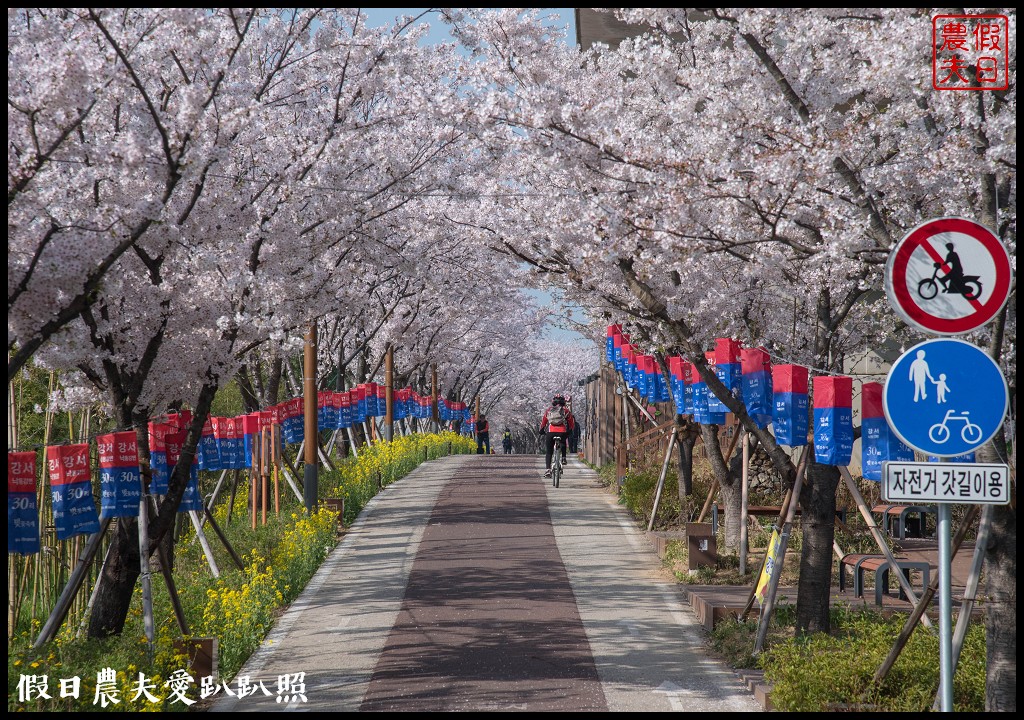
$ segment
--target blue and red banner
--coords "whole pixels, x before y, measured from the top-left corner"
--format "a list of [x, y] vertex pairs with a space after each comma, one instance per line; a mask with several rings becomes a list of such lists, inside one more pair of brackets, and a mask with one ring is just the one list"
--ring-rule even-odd
[[91, 534], [99, 531], [99, 522], [91, 486], [91, 472], [89, 460], [90, 445], [86, 444], [47, 447], [46, 452], [52, 492], [52, 507], [57, 539], [64, 540], [82, 534]]
[[606, 344], [606, 360], [609, 362], [614, 362], [615, 358], [614, 349], [616, 345], [615, 340], [616, 335], [620, 337], [620, 344], [621, 342], [621, 327], [618, 325], [610, 325], [607, 327]]
[[881, 383], [868, 382], [863, 384], [862, 389], [861, 461], [863, 478], [878, 482], [882, 480], [883, 463], [889, 461], [913, 461], [915, 457], [913, 451], [902, 442], [890, 428], [884, 416], [883, 403], [883, 387]]
[[629, 389], [635, 389], [638, 384], [636, 368], [636, 353], [631, 345], [627, 344], [622, 346], [623, 362], [623, 376], [626, 384]]
[[358, 385], [350, 391], [350, 396], [352, 404], [353, 416], [353, 424], [364, 423], [368, 416], [367, 398], [365, 385]]
[[151, 421], [148, 427], [149, 438], [151, 478], [148, 491], [152, 495], [166, 495], [168, 490], [168, 469], [167, 464], [165, 438], [167, 434], [173, 431], [172, 426], [167, 423], [163, 423]]
[[37, 502], [36, 455], [34, 451], [8, 453], [8, 552], [26, 555], [34, 554], [40, 552], [40, 534]]
[[200, 470], [215, 471], [224, 469], [219, 453], [219, 447], [213, 425], [212, 418], [208, 415], [203, 426], [201, 436], [197, 448], [197, 458]]
[[711, 413], [709, 407], [709, 390], [697, 367], [691, 364], [690, 368], [692, 383], [693, 417], [696, 422], [703, 424], [724, 424], [726, 418], [724, 413]]
[[793, 447], [806, 445], [808, 430], [808, 371], [806, 367], [794, 365], [776, 365], [772, 372], [774, 408], [772, 418], [775, 436], [778, 443]]
[[623, 333], [613, 336], [613, 343], [614, 361], [615, 369], [621, 374], [625, 375], [625, 349], [629, 344], [629, 336]]
[[684, 403], [683, 380], [682, 368], [683, 358], [679, 356], [669, 356], [666, 359], [671, 380], [671, 390], [672, 400], [676, 409], [676, 414], [684, 414]]
[[847, 466], [852, 456], [853, 438], [852, 403], [852, 378], [843, 376], [819, 376], [814, 378], [814, 442], [815, 458], [818, 463], [839, 466]]
[[693, 368], [692, 364], [684, 359], [681, 364], [683, 388], [683, 414], [690, 414], [692, 417], [695, 408], [693, 394]]
[[243, 432], [243, 467], [247, 468], [251, 468], [253, 464], [253, 453], [259, 442], [259, 434], [260, 418], [258, 412], [254, 412], [241, 416]]
[[136, 431], [123, 431], [97, 436], [97, 452], [101, 489], [101, 498], [100, 519], [120, 517], [138, 517], [141, 498], [141, 475], [138, 458], [137, 435]]
[[[717, 338], [713, 358], [715, 372], [718, 378], [729, 390], [732, 395], [739, 396], [741, 392], [740, 344], [735, 340], [728, 338]], [[709, 411], [715, 413], [729, 413], [728, 407], [713, 393], [709, 392]]]
[[[180, 504], [177, 512], [203, 511], [203, 504], [198, 485], [198, 466], [194, 456], [189, 472], [189, 478]], [[168, 466], [171, 472], [179, 460], [186, 437], [186, 431], [176, 431], [168, 434], [165, 438]], [[246, 419], [250, 416], [242, 416]]]
[[304, 436], [304, 400], [301, 396], [284, 401], [282, 409], [282, 434], [285, 442], [290, 444], [303, 442]]
[[763, 429], [772, 422], [772, 410], [773, 406], [771, 378], [771, 365], [768, 353], [762, 348], [745, 348], [740, 350], [741, 378], [742, 397], [746, 410], [757, 426]]

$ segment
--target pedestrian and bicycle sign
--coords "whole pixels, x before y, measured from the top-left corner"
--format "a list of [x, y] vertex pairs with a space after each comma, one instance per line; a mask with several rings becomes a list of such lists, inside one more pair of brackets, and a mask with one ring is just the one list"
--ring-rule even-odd
[[928, 221], [911, 230], [895, 247], [888, 259], [885, 278], [886, 292], [891, 305], [907, 323], [922, 330], [941, 335], [956, 335], [970, 332], [986, 324], [996, 316], [1008, 300], [1012, 276], [1009, 254], [1004, 244], [987, 228], [968, 219], [945, 217]]
[[984, 352], [972, 344], [956, 339], [943, 338], [925, 341], [911, 348], [896, 361], [887, 378], [883, 395], [883, 410], [890, 427], [905, 444], [926, 454], [944, 457], [961, 455], [973, 451], [993, 437], [1003, 422], [1008, 406], [1008, 393], [1005, 379], [997, 364]]
[[1009, 467], [1004, 464], [981, 464], [910, 462], [884, 462], [883, 467], [882, 496], [885, 502], [917, 505], [922, 503], [985, 504], [1005, 505], [1009, 503]]

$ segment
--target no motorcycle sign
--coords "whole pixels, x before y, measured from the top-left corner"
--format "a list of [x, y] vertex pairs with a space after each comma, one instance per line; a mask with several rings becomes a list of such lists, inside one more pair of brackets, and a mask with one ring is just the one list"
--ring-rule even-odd
[[941, 335], [956, 335], [970, 332], [990, 322], [1008, 300], [1012, 275], [1009, 254], [1004, 244], [988, 228], [964, 218], [946, 217], [928, 221], [911, 230], [896, 246], [890, 256], [886, 268], [885, 285], [890, 304], [906, 322], [924, 331]]

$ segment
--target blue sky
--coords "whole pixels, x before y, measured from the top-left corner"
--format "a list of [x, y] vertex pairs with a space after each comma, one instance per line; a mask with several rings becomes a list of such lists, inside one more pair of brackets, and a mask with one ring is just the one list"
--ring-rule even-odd
[[[429, 8], [360, 8], [368, 17], [369, 26], [374, 27], [393, 23], [397, 16], [417, 16]], [[575, 21], [573, 8], [543, 8], [542, 15], [547, 14], [558, 15], [554, 23], [557, 27], [567, 27], [567, 41], [575, 44]], [[437, 42], [451, 39], [444, 25], [437, 17], [436, 12], [427, 15], [423, 20], [431, 25], [431, 30], [427, 37], [427, 42]]]

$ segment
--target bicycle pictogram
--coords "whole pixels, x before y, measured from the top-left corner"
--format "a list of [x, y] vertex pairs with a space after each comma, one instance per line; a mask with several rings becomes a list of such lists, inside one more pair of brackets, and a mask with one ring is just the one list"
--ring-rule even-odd
[[928, 435], [931, 440], [938, 444], [943, 444], [949, 440], [952, 434], [947, 424], [952, 421], [961, 421], [965, 424], [961, 431], [961, 437], [964, 442], [973, 444], [979, 442], [983, 436], [981, 427], [971, 422], [968, 416], [970, 411], [964, 411], [958, 415], [953, 414], [957, 411], [951, 409], [947, 411], [942, 421], [931, 426]]

